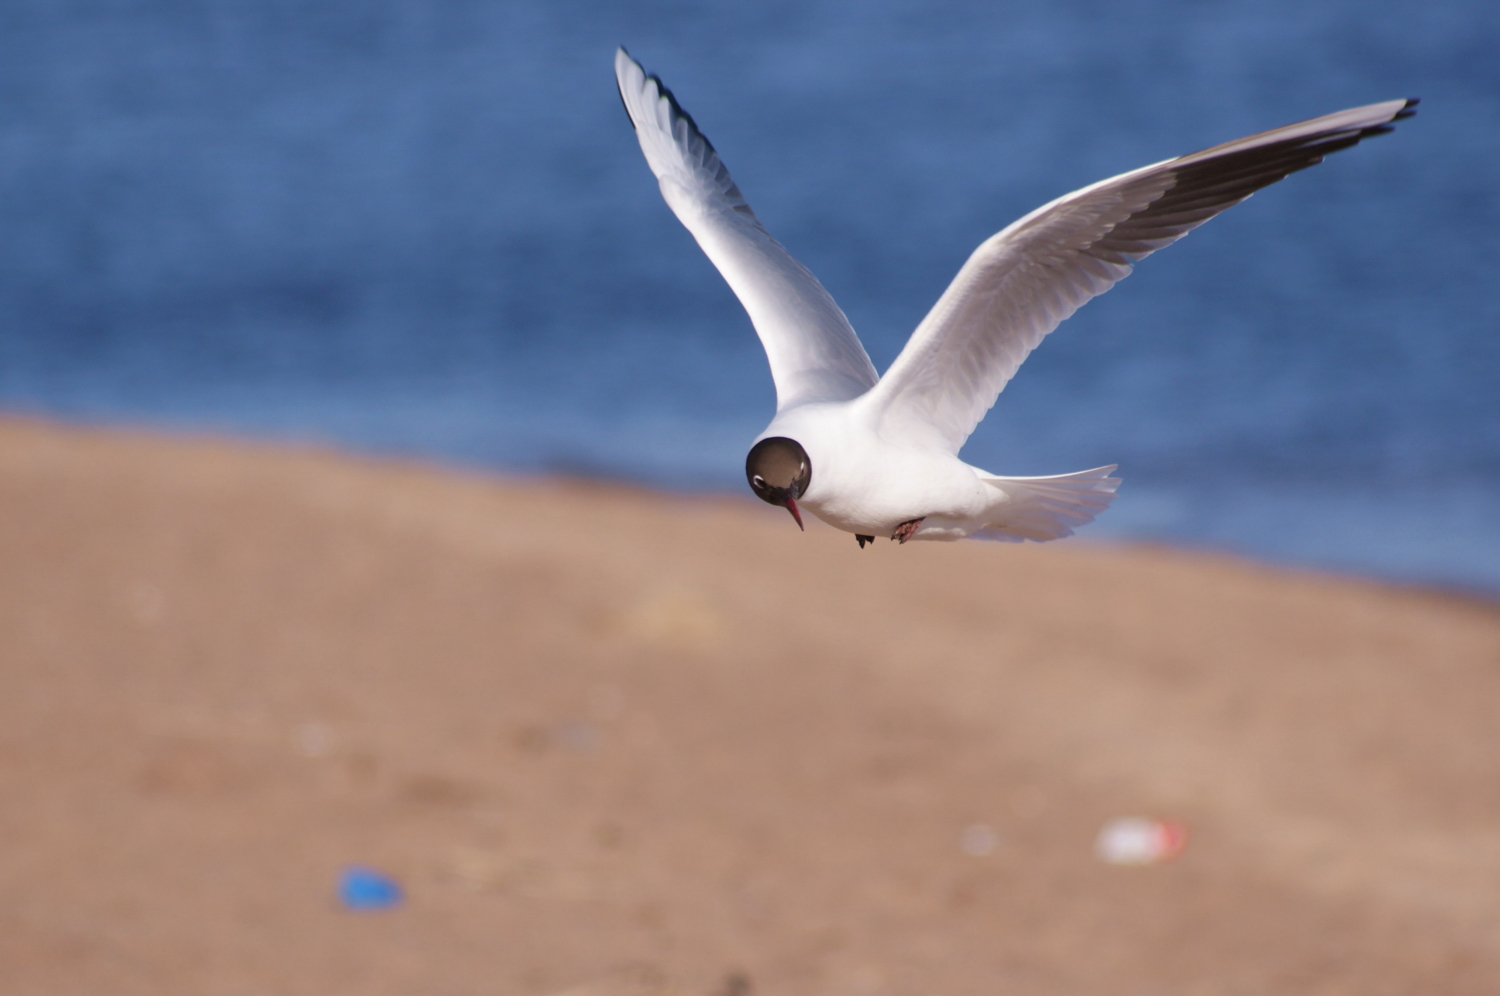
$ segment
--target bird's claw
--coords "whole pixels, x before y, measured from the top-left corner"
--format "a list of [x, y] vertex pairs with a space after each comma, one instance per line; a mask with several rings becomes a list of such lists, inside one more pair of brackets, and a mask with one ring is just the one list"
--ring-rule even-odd
[[856, 534], [856, 539], [860, 548], [863, 549], [867, 543], [873, 544], [875, 536]]
[[891, 536], [892, 540], [902, 544], [906, 543], [915, 533], [926, 516], [900, 523]]

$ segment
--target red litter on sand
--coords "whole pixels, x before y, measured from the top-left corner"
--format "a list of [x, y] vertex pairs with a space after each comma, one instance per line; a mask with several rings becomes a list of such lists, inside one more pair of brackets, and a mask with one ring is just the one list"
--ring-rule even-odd
[[1118, 865], [1148, 865], [1161, 863], [1175, 858], [1185, 847], [1188, 835], [1186, 827], [1178, 822], [1141, 817], [1113, 818], [1103, 826], [1095, 840], [1094, 848], [1096, 856], [1106, 863]]

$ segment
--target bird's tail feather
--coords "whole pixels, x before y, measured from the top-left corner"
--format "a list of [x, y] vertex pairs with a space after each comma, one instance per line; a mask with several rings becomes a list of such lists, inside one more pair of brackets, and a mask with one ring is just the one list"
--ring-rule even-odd
[[994, 517], [985, 527], [971, 534], [972, 538], [1017, 542], [1028, 539], [1040, 542], [1070, 536], [1075, 528], [1090, 522], [1110, 504], [1121, 479], [1110, 476], [1117, 464], [1089, 470], [1049, 477], [1002, 477], [981, 472], [981, 478], [1004, 494], [1005, 498], [996, 504]]

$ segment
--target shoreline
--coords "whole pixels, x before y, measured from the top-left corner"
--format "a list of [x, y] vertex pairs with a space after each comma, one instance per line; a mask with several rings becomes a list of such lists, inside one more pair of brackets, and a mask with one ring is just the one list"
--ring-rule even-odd
[[[516, 469], [416, 450], [383, 450], [344, 444], [332, 438], [281, 438], [224, 428], [189, 428], [162, 423], [102, 420], [21, 409], [0, 409], [0, 425], [26, 426], [186, 444], [218, 445], [237, 450], [314, 454], [355, 463], [407, 468], [523, 487], [551, 485], [582, 490], [656, 496], [675, 501], [726, 501], [757, 509], [760, 503], [747, 496], [738, 485], [658, 488], [627, 477], [558, 469]], [[1089, 525], [1067, 541], [1067, 546], [1171, 550], [1194, 556], [1221, 558], [1295, 575], [1306, 575], [1456, 599], [1484, 606], [1500, 607], [1500, 588], [1477, 581], [1422, 579], [1411, 572], [1383, 574], [1374, 568], [1329, 566], [1310, 560], [1288, 560], [1224, 542], [1148, 532], [1136, 534], [1114, 529], [1107, 517]], [[817, 528], [830, 528], [818, 521]]]

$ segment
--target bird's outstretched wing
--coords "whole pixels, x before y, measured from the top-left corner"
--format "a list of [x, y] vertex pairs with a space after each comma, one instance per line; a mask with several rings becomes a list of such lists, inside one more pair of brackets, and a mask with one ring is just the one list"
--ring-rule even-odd
[[1251, 136], [1113, 177], [1067, 195], [1032, 212], [978, 246], [867, 400], [884, 437], [917, 445], [938, 446], [955, 455], [1028, 354], [1065, 318], [1132, 272], [1132, 263], [1166, 246], [1215, 215], [1295, 171], [1320, 163], [1324, 156], [1391, 129], [1391, 122], [1412, 115], [1415, 100], [1397, 100], [1348, 110]]
[[615, 68], [620, 94], [650, 168], [657, 178], [665, 201], [727, 281], [749, 315], [767, 355], [778, 396], [778, 412], [808, 402], [849, 400], [865, 393], [878, 379], [875, 369], [843, 312], [813, 275], [767, 232], [746, 202], [712, 146], [656, 75], [648, 75], [622, 48], [616, 53]]

